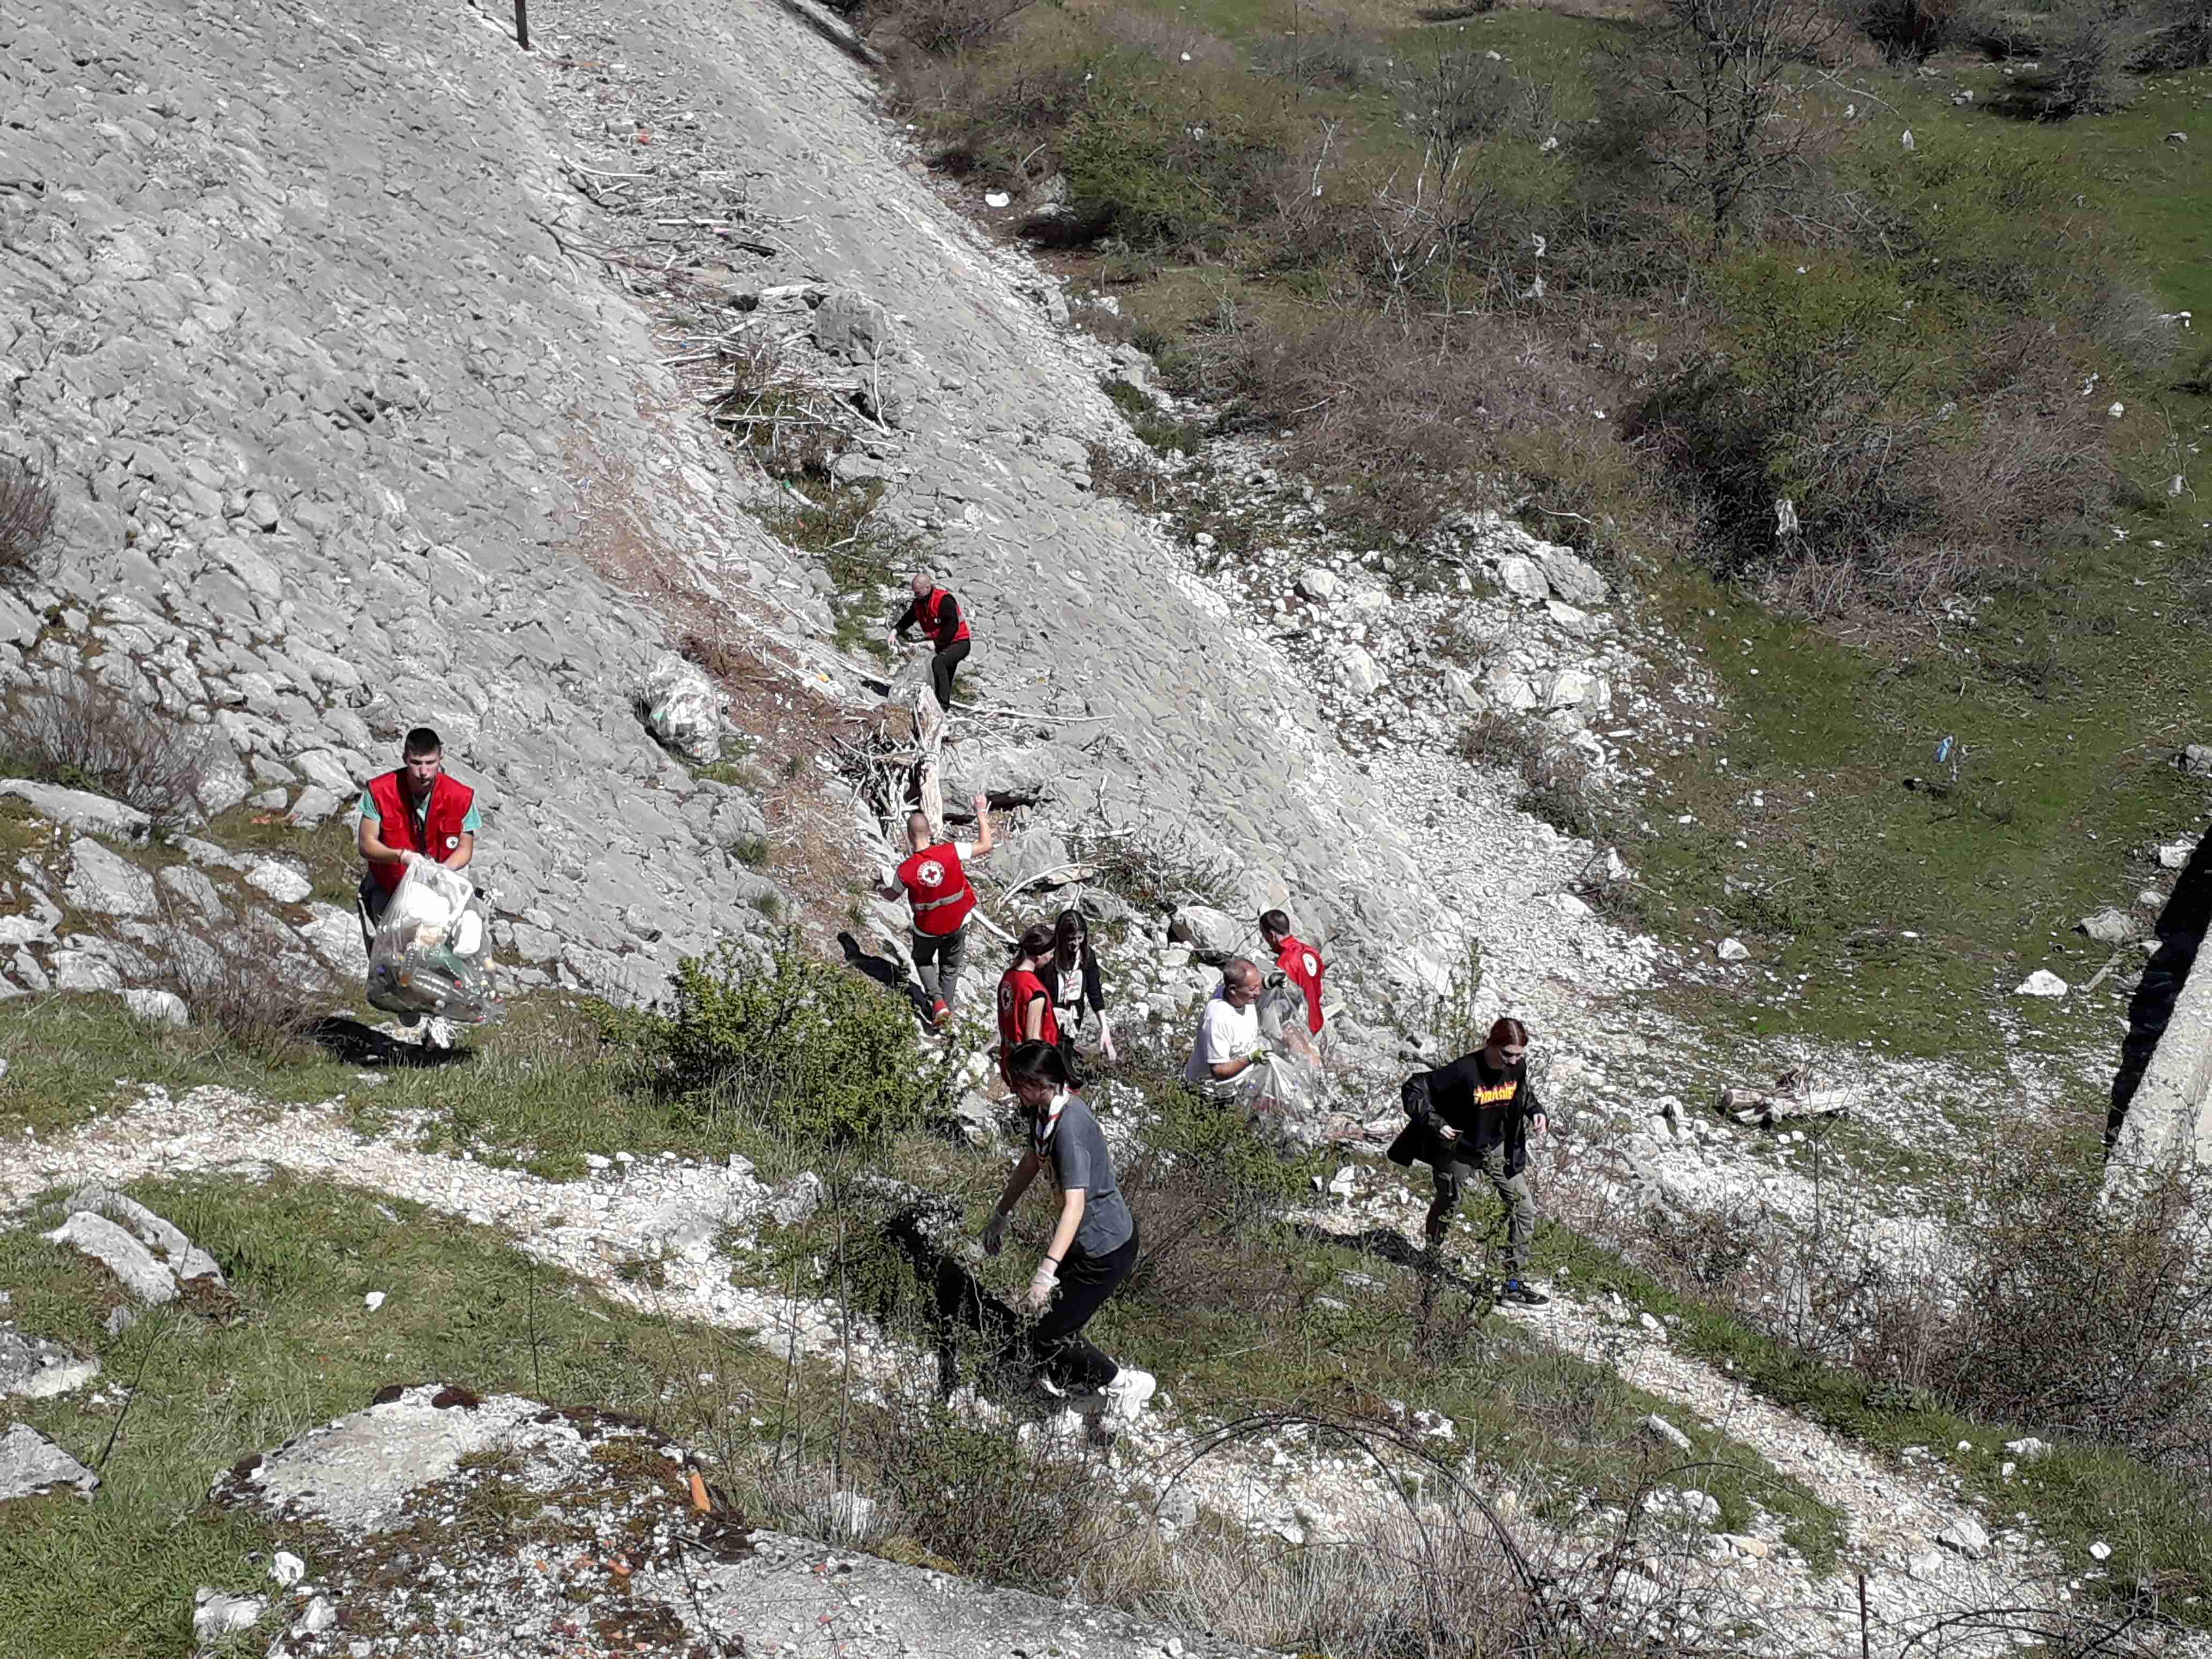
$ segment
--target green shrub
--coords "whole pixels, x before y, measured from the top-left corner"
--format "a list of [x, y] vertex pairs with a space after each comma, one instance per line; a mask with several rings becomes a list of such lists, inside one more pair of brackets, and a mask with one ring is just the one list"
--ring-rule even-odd
[[642, 1036], [664, 1066], [664, 1083], [711, 1111], [742, 1109], [773, 1132], [813, 1145], [878, 1144], [918, 1125], [950, 1086], [950, 1054], [933, 1058], [922, 1048], [910, 1011], [899, 999], [872, 983], [811, 956], [788, 938], [765, 961], [732, 942], [708, 957], [684, 958], [672, 980], [676, 1006], [672, 1015], [651, 1017]]
[[1245, 112], [1212, 104], [1200, 94], [1178, 85], [1147, 85], [1126, 70], [1115, 75], [1105, 91], [1093, 97], [1070, 121], [1061, 139], [1060, 157], [1073, 211], [1093, 239], [1111, 235], [1133, 249], [1223, 248], [1237, 228], [1261, 215], [1285, 152], [1267, 122]]

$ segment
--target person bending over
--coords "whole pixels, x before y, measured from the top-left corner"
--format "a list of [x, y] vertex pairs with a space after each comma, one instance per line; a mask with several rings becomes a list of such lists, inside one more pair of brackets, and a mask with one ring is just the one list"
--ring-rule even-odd
[[1256, 1006], [1264, 988], [1258, 969], [1250, 960], [1237, 957], [1225, 964], [1222, 983], [1204, 1005], [1185, 1073], [1185, 1080], [1204, 1097], [1223, 1102], [1255, 1103], [1264, 1086], [1267, 1070]]
[[1083, 1334], [1088, 1322], [1135, 1267], [1139, 1248], [1137, 1225], [1120, 1191], [1109, 1149], [1090, 1107], [1073, 1090], [1065, 1061], [1055, 1046], [1030, 1041], [1016, 1047], [1006, 1067], [1029, 1122], [1030, 1139], [1004, 1188], [981, 1240], [986, 1254], [996, 1257], [1003, 1248], [1006, 1222], [1040, 1170], [1048, 1167], [1061, 1194], [1056, 1223], [1021, 1304], [1038, 1318], [1007, 1358], [1022, 1362], [1063, 1390], [1103, 1393], [1111, 1414], [1133, 1419], [1158, 1387], [1152, 1374], [1113, 1361]]
[[971, 636], [966, 615], [957, 599], [937, 583], [930, 572], [916, 572], [911, 579], [912, 603], [891, 625], [891, 643], [895, 648], [906, 645], [905, 634], [909, 627], [919, 628], [933, 647], [930, 672], [933, 694], [941, 709], [949, 709], [956, 671], [971, 651]]

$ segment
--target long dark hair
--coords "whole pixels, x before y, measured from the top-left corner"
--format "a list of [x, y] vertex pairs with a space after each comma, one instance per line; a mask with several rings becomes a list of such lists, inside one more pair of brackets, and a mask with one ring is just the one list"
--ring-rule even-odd
[[1014, 1048], [1007, 1058], [1007, 1073], [1011, 1082], [1049, 1081], [1062, 1091], [1073, 1087], [1073, 1078], [1058, 1046], [1040, 1042], [1024, 1042]]
[[1494, 1022], [1488, 1034], [1486, 1045], [1503, 1048], [1509, 1043], [1517, 1043], [1525, 1051], [1528, 1044], [1528, 1035], [1525, 1024], [1519, 1019], [1509, 1017], [1502, 1017]]
[[1054, 932], [1053, 925], [1040, 922], [1031, 924], [1025, 928], [1012, 949], [1014, 960], [1047, 957], [1052, 953], [1054, 945]]
[[1064, 973], [1073, 968], [1088, 968], [1092, 959], [1086, 920], [1079, 909], [1068, 908], [1060, 913], [1054, 927], [1053, 958], [1060, 971]]

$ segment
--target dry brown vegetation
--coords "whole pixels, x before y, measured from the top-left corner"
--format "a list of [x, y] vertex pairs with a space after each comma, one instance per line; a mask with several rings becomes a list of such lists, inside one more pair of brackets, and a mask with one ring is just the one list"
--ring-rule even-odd
[[[1662, 0], [1579, 76], [1493, 62], [1474, 33], [1444, 27], [1412, 37], [1336, 17], [1227, 39], [1182, 17], [1094, 6], [1008, 10], [987, 0], [931, 0], [927, 28], [900, 0], [880, 0], [860, 15], [890, 51], [897, 91], [947, 172], [1017, 191], [1038, 244], [1078, 252], [1092, 276], [1121, 289], [1175, 389], [1206, 398], [1233, 428], [1285, 433], [1294, 466], [1352, 489], [1339, 521], [1347, 534], [1415, 546], [1453, 503], [1498, 486], [1590, 512], [1600, 543], [1673, 544], [1807, 611], [1917, 611], [2032, 562], [2118, 487], [2109, 429], [2077, 393], [2091, 374], [2124, 378], [2166, 350], [2124, 262], [2063, 163], [1956, 149], [1900, 167], [1846, 118], [1834, 74], [1882, 50], [1909, 61], [1958, 21], [1938, 0]], [[939, 13], [963, 8], [971, 22], [947, 33]]]
[[155, 706], [88, 678], [58, 674], [46, 684], [17, 690], [0, 702], [0, 765], [10, 773], [110, 796], [149, 814], [158, 827], [171, 828], [195, 821], [204, 814], [200, 799], [213, 749], [211, 730], [176, 719]]
[[30, 463], [0, 455], [0, 581], [13, 584], [31, 580], [41, 573], [55, 519], [55, 503], [52, 489], [38, 469]]

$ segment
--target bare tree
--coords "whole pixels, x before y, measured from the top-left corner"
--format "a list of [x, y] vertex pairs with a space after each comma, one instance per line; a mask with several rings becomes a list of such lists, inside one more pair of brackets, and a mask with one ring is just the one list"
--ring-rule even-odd
[[1817, 0], [1663, 0], [1663, 12], [1633, 73], [1638, 87], [1659, 106], [1660, 119], [1646, 143], [1672, 196], [1699, 203], [1716, 254], [1751, 202], [1786, 194], [1796, 185], [1816, 132], [1800, 107], [1800, 85], [1840, 27], [1836, 14]]

